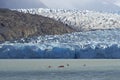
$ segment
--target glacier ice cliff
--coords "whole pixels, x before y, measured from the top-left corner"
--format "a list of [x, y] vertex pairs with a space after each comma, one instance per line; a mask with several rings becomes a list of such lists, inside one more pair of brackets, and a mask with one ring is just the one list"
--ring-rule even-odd
[[0, 58], [23, 58], [27, 59], [32, 58], [38, 58], [43, 59], [41, 58], [62, 59], [98, 59], [119, 59], [120, 57], [120, 29], [113, 29], [109, 30], [98, 30], [94, 31], [78, 32], [69, 34], [59, 35], [50, 35], [42, 36], [26, 39], [22, 39], [17, 41], [13, 41], [11, 42], [7, 41], [4, 43], [0, 44]]

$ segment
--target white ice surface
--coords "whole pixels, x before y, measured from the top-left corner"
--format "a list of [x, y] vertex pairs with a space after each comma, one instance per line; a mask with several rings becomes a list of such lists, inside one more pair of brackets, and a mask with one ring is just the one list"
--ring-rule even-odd
[[22, 12], [26, 13], [35, 14], [41, 15], [43, 16], [52, 18], [58, 21], [60, 21], [66, 24], [71, 26], [73, 28], [79, 31], [88, 30], [104, 29], [109, 29], [120, 28], [120, 15], [116, 14], [108, 13], [102, 13], [93, 11], [83, 10], [84, 11], [76, 10], [72, 10], [56, 9], [49, 9], [40, 8], [36, 9], [18, 9], [16, 10]]
[[69, 34], [61, 35], [51, 35], [41, 36], [29, 39], [22, 39], [18, 41], [11, 42], [7, 42], [0, 44], [0, 58], [120, 58], [120, 29], [114, 29], [112, 30], [100, 30], [84, 32], [78, 32]]

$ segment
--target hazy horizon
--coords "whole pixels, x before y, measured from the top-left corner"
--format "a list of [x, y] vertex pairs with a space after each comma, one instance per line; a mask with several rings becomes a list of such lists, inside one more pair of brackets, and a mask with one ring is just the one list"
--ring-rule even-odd
[[67, 0], [59, 0], [61, 1], [54, 0], [48, 1], [50, 0], [0, 0], [0, 8], [8, 8], [12, 9], [25, 8], [25, 9], [28, 8], [47, 8], [62, 9], [73, 9], [82, 10], [86, 10], [101, 11], [109, 12], [111, 11], [115, 12], [120, 11], [120, 0], [69, 0], [71, 1]]

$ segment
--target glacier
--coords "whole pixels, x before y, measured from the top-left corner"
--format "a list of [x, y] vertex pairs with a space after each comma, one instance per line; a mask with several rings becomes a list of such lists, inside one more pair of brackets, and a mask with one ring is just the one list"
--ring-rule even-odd
[[1, 60], [3, 57], [4, 59], [11, 58], [18, 58], [16, 59], [22, 58], [29, 59], [33, 58], [37, 58], [42, 59], [42, 58], [47, 59], [95, 59], [119, 59], [120, 57], [120, 29], [110, 29], [106, 30], [99, 30], [91, 31], [77, 32], [69, 34], [59, 35], [49, 35], [36, 37], [24, 39], [24, 38], [20, 40], [12, 41], [6, 41], [5, 43], [1, 43], [0, 46], [0, 56]]
[[47, 9], [41, 8], [36, 8], [34, 9], [14, 9], [12, 10], [16, 10], [20, 12], [28, 13], [32, 14], [41, 15], [47, 17], [52, 18], [58, 21], [60, 21], [67, 25], [71, 26], [72, 28], [77, 30], [78, 31], [87, 31], [92, 30], [107, 29], [111, 29], [120, 28], [120, 15], [118, 13], [114, 13], [100, 12], [85, 10], [72, 10], [56, 9], [49, 9], [45, 8]]
[[120, 59], [120, 15], [116, 13], [104, 13], [92, 11], [85, 10], [81, 11], [77, 10], [73, 10], [53, 9], [47, 9], [40, 8], [36, 9], [12, 9], [21, 12], [28, 13], [37, 15], [41, 15], [47, 17], [52, 18], [58, 21], [60, 21], [69, 26], [77, 30], [79, 32], [69, 33], [71, 34], [57, 35], [48, 35], [36, 37], [28, 38], [23, 38], [19, 40], [11, 41], [7, 41], [3, 43], [0, 44], [0, 59], [4, 58], [18, 58], [16, 59], [22, 58], [23, 60], [23, 58], [27, 59], [36, 58], [43, 59], [41, 58], [48, 59]]

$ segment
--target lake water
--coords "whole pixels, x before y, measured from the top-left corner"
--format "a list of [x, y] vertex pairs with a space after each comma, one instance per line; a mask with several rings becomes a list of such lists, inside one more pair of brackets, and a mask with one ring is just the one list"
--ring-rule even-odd
[[56, 59], [44, 59], [46, 60], [40, 59], [9, 59], [11, 60], [7, 59], [6, 60], [2, 59], [1, 61], [0, 59], [0, 80], [120, 80], [120, 60], [108, 60], [100, 59], [102, 60], [96, 59], [98, 60], [93, 59], [89, 60], [85, 59], [81, 60], [80, 59], [76, 60], [68, 59], [69, 60], [63, 59], [60, 60]]

